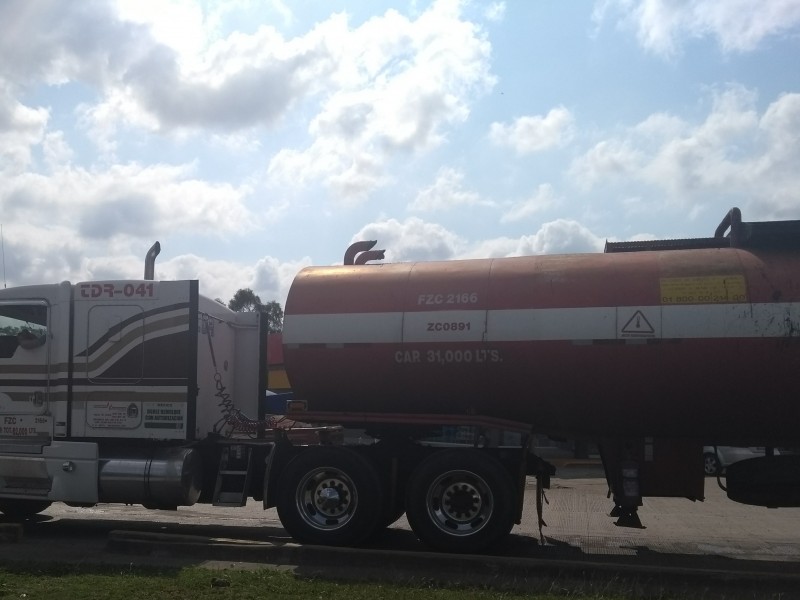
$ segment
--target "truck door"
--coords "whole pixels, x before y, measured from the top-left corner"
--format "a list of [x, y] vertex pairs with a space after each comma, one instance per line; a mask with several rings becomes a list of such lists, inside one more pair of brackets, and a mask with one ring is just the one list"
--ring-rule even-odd
[[27, 300], [23, 301], [0, 301], [0, 440], [7, 444], [11, 440], [31, 442], [47, 442], [50, 438], [49, 395], [50, 373], [50, 349], [48, 324], [49, 310], [46, 301]]

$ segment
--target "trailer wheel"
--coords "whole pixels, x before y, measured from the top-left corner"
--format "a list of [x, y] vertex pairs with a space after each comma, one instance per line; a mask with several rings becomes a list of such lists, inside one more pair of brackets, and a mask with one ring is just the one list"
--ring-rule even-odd
[[712, 453], [704, 453], [704, 471], [706, 475], [715, 475], [719, 474], [721, 470], [719, 461], [716, 455]]
[[406, 497], [406, 515], [415, 534], [425, 543], [439, 550], [451, 552], [478, 552], [495, 543], [508, 534], [513, 526], [514, 486], [505, 468], [494, 458], [478, 450], [467, 449], [444, 451], [433, 455], [420, 464], [411, 476]]
[[373, 466], [361, 456], [349, 449], [329, 447], [311, 447], [303, 451], [289, 463], [279, 479], [276, 503], [279, 516], [284, 527], [290, 535], [299, 541], [306, 543], [329, 545], [351, 545], [361, 543], [379, 527], [382, 510], [382, 498], [380, 482]]
[[29, 518], [44, 511], [51, 505], [50, 501], [18, 499], [0, 499], [0, 510], [7, 518], [19, 520]]

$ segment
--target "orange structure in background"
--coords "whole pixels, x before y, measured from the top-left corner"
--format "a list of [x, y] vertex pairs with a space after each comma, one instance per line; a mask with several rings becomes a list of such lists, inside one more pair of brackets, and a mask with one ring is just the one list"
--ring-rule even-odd
[[291, 391], [291, 387], [285, 370], [284, 363], [282, 337], [282, 333], [274, 333], [268, 335], [267, 347], [268, 390], [278, 393], [282, 393]]

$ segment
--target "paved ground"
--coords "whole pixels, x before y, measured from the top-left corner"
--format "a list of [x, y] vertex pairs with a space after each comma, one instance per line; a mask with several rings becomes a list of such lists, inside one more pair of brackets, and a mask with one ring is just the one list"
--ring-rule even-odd
[[[531, 479], [523, 523], [515, 527], [507, 543], [490, 557], [443, 556], [430, 554], [416, 539], [403, 518], [367, 549], [328, 549], [295, 545], [282, 529], [274, 510], [263, 511], [259, 503], [252, 502], [243, 508], [183, 507], [176, 511], [147, 511], [140, 506], [102, 505], [92, 508], [73, 508], [57, 503], [36, 519], [24, 524], [20, 540], [0, 542], [0, 560], [43, 560], [153, 564], [243, 565], [247, 563], [282, 565], [314, 574], [327, 565], [340, 574], [357, 564], [359, 575], [385, 576], [402, 567], [418, 574], [436, 564], [436, 573], [452, 572], [464, 581], [479, 574], [479, 582], [486, 583], [486, 577], [527, 578], [532, 570], [563, 573], [577, 565], [582, 569], [644, 569], [674, 570], [675, 577], [683, 581], [687, 571], [714, 575], [736, 586], [735, 577], [754, 573], [800, 591], [800, 508], [775, 510], [740, 505], [727, 500], [713, 477], [706, 480], [706, 502], [696, 503], [681, 499], [646, 499], [639, 513], [645, 529], [618, 528], [607, 514], [612, 506], [600, 468], [592, 465], [566, 465], [553, 480], [545, 512], [545, 544], [540, 544]], [[14, 526], [6, 525], [7, 534]]]
[[[744, 505], [729, 501], [712, 476], [706, 479], [704, 503], [677, 498], [645, 498], [639, 513], [644, 529], [621, 528], [614, 525], [614, 519], [607, 517], [612, 502], [606, 497], [607, 487], [598, 467], [561, 469], [569, 476], [553, 480], [552, 488], [547, 494], [550, 504], [545, 507], [544, 518], [548, 525], [544, 531], [548, 541], [545, 551], [552, 545], [557, 553], [580, 554], [587, 556], [637, 556], [643, 558], [653, 555], [666, 559], [713, 557], [729, 560], [746, 560], [790, 563], [785, 566], [800, 570], [800, 508], [769, 509]], [[513, 531], [525, 535], [536, 530], [535, 510], [531, 507], [526, 513], [523, 523]], [[532, 488], [527, 501], [531, 504], [534, 496]]]

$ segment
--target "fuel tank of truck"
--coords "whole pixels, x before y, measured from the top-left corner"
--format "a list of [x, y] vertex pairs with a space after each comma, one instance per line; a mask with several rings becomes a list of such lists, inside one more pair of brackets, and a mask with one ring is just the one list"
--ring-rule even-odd
[[528, 422], [536, 431], [567, 435], [645, 435], [723, 440], [797, 440], [800, 433], [800, 402], [797, 395], [797, 377], [800, 372], [800, 252], [795, 248], [693, 248], [455, 261], [306, 268], [296, 277], [286, 302], [283, 338], [286, 369], [296, 398], [305, 399], [312, 411], [470, 414]]

